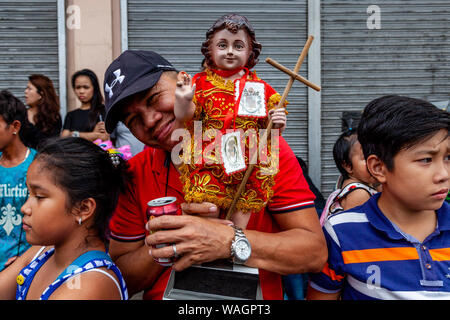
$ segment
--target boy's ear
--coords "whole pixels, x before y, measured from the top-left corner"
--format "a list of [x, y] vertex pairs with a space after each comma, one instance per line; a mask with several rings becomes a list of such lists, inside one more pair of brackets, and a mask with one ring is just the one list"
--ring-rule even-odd
[[[76, 223], [78, 224], [82, 224], [89, 219], [94, 216], [96, 208], [96, 201], [92, 198], [88, 198], [81, 201], [81, 202], [77, 207], [74, 213], [76, 219]], [[80, 219], [81, 219], [81, 223], [80, 223]]]
[[386, 179], [387, 168], [386, 167], [384, 163], [377, 156], [372, 154], [373, 155], [369, 155], [369, 156], [366, 160], [367, 167], [372, 176], [377, 179], [379, 183], [385, 183]]

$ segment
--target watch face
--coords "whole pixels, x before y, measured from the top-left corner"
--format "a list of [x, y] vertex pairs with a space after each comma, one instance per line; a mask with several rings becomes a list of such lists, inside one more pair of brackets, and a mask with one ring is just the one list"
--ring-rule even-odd
[[236, 257], [240, 260], [245, 261], [250, 257], [251, 252], [250, 247], [247, 241], [243, 239], [237, 241], [235, 247], [235, 253]]

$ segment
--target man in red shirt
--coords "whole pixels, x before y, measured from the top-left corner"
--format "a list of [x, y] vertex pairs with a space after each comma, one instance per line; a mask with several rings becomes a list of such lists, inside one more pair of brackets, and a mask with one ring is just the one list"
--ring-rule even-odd
[[[116, 210], [110, 224], [111, 234], [110, 253], [126, 279], [130, 294], [144, 290], [144, 299], [161, 299], [168, 280], [170, 268], [160, 266], [152, 258], [169, 258], [176, 254], [178, 258], [172, 267], [176, 271], [184, 270], [190, 266], [220, 259], [232, 258], [234, 262], [259, 269], [261, 287], [264, 299], [282, 299], [281, 274], [320, 272], [327, 258], [326, 245], [314, 206], [314, 196], [308, 186], [295, 156], [283, 138], [279, 140], [279, 171], [275, 177], [274, 194], [270, 203], [260, 212], [252, 215], [246, 228], [242, 232], [219, 217], [219, 211], [215, 205], [208, 203], [184, 203], [182, 187], [176, 165], [172, 163], [170, 151], [180, 141], [171, 139], [173, 131], [184, 126], [177, 122], [173, 113], [174, 97], [178, 73], [169, 62], [156, 53], [149, 51], [124, 51], [108, 68], [105, 75], [106, 109], [106, 130], [111, 133], [120, 119], [137, 138], [149, 147], [128, 161], [133, 175], [133, 180], [128, 190], [120, 196]], [[146, 212], [148, 201], [165, 196], [176, 197], [183, 210], [183, 216], [164, 216], [147, 221]], [[234, 244], [243, 237], [247, 245], [245, 249], [250, 256], [242, 259]], [[150, 246], [167, 242], [174, 245], [156, 249]], [[150, 235], [148, 230], [159, 231]]]

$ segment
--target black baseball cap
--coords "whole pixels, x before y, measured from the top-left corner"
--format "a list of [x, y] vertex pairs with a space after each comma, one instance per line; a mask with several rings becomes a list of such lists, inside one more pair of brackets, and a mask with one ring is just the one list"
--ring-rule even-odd
[[160, 78], [161, 74], [165, 71], [177, 71], [171, 63], [155, 52], [151, 51], [137, 50], [126, 50], [110, 64], [105, 73], [104, 80], [104, 85], [106, 116], [105, 123], [106, 129], [110, 134], [115, 128], [118, 121], [118, 108], [119, 102], [134, 94], [148, 89], [154, 86]]

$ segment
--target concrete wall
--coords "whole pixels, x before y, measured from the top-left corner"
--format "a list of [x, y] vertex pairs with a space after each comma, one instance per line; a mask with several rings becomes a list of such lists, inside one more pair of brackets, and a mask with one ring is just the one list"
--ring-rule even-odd
[[86, 68], [90, 69], [95, 72], [98, 78], [103, 92], [103, 84], [104, 72], [113, 59], [119, 55], [121, 51], [120, 44], [120, 4], [119, 0], [66, 0], [66, 35], [67, 97], [67, 112], [81, 106], [73, 91], [71, 83], [71, 76], [77, 71]]

